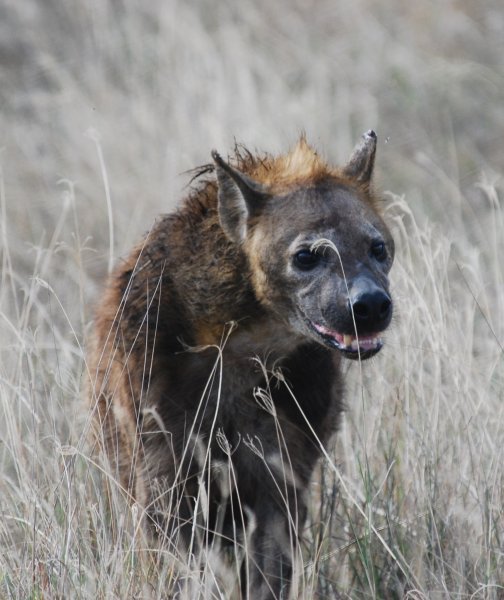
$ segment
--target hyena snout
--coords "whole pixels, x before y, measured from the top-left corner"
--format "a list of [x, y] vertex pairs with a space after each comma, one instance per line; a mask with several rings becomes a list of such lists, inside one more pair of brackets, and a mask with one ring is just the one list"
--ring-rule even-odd
[[386, 290], [372, 279], [368, 277], [360, 277], [353, 282], [350, 291], [348, 303], [348, 309], [353, 316], [358, 333], [363, 334], [368, 334], [382, 331], [387, 328], [390, 323], [392, 315], [392, 301], [390, 296]]

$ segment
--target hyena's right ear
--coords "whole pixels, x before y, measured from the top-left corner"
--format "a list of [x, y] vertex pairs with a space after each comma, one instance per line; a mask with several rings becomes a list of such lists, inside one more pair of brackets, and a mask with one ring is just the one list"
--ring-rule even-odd
[[213, 149], [212, 156], [215, 163], [218, 185], [218, 210], [220, 223], [222, 228], [230, 240], [239, 244], [243, 242], [246, 236], [248, 222], [251, 217], [260, 213], [269, 196], [262, 185], [227, 164], [217, 152]]
[[346, 167], [343, 170], [344, 174], [349, 177], [356, 180], [364, 186], [369, 186], [372, 177], [376, 154], [377, 138], [376, 134], [373, 130], [369, 130], [362, 135], [361, 139], [355, 148]]

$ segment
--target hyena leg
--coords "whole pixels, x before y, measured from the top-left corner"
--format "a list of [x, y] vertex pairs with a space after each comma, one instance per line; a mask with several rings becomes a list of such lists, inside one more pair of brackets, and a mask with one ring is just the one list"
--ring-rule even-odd
[[270, 511], [263, 510], [256, 516], [257, 520], [256, 527], [251, 537], [250, 551], [247, 564], [245, 566], [248, 571], [245, 575], [244, 581], [246, 592], [243, 597], [257, 600], [288, 599], [291, 588], [294, 564], [299, 556], [298, 531], [298, 525], [303, 526], [305, 510], [303, 506], [298, 507], [297, 519], [291, 515], [287, 515], [287, 506], [283, 512], [278, 506], [270, 506]]

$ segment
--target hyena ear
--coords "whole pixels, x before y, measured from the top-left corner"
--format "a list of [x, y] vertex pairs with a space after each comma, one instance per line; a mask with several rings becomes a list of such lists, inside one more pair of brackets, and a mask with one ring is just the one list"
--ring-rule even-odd
[[215, 164], [218, 184], [218, 210], [220, 223], [222, 228], [230, 240], [236, 243], [242, 243], [246, 236], [249, 218], [260, 213], [269, 196], [262, 185], [234, 168], [224, 161], [217, 151], [213, 150], [211, 154]]
[[363, 136], [353, 151], [348, 163], [343, 170], [344, 174], [348, 177], [355, 180], [364, 185], [369, 185], [372, 177], [376, 152], [377, 138], [376, 133], [372, 130], [368, 130]]

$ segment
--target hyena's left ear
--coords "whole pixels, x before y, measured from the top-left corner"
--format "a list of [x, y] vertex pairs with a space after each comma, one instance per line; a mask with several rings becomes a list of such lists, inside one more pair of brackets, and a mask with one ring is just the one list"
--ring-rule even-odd
[[231, 241], [239, 244], [243, 242], [246, 236], [249, 218], [260, 213], [269, 196], [262, 185], [229, 165], [220, 156], [214, 149], [211, 154], [215, 163], [218, 185], [218, 210], [220, 223], [225, 233]]
[[360, 141], [356, 146], [349, 160], [348, 164], [344, 167], [343, 171], [346, 176], [357, 181], [361, 184], [365, 186], [369, 185], [372, 177], [376, 152], [377, 138], [376, 133], [372, 130], [368, 130], [362, 137]]

